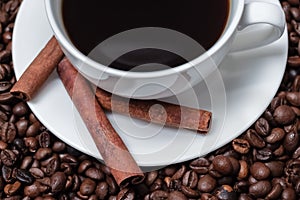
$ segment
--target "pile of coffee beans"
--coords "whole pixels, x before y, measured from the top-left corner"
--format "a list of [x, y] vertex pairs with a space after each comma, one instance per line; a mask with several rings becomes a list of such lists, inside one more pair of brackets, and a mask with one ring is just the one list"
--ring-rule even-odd
[[28, 107], [26, 103], [19, 100], [9, 94], [9, 90], [15, 82], [11, 51], [12, 32], [14, 27], [14, 21], [22, 0], [0, 0], [0, 169], [0, 199], [9, 200], [55, 200], [74, 200], [81, 199], [92, 200], [96, 199], [123, 200], [137, 199], [152, 200], [168, 199], [175, 200], [219, 200], [235, 200], [269, 199], [295, 200], [300, 198], [300, 139], [299, 134], [300, 126], [300, 19], [299, 0], [291, 0], [281, 1], [288, 25], [289, 39], [289, 56], [284, 78], [277, 94], [260, 118], [244, 133], [230, 143], [206, 156], [186, 162], [165, 167], [161, 169], [145, 173], [145, 178], [142, 182], [129, 184], [121, 188], [116, 183], [112, 176], [108, 167], [94, 159], [74, 149], [58, 139], [41, 124]]

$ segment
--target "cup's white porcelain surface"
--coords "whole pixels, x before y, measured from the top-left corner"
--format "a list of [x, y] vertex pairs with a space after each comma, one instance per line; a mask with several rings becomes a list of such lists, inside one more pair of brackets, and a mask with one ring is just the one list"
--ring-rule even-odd
[[259, 40], [255, 38], [255, 32], [249, 40], [247, 45], [242, 44], [234, 51], [247, 49], [265, 45], [274, 41], [280, 37], [284, 31], [285, 23], [285, 18], [280, 6], [267, 2], [251, 2], [247, 3], [243, 0], [230, 0], [230, 10], [227, 25], [222, 35], [216, 43], [205, 53], [187, 63], [177, 67], [164, 70], [147, 72], [128, 72], [110, 68], [89, 58], [76, 49], [70, 40], [64, 28], [62, 16], [62, 0], [45, 0], [46, 10], [49, 22], [55, 35], [62, 47], [64, 52], [76, 68], [88, 79], [100, 87], [117, 95], [134, 98], [145, 99], [161, 98], [176, 95], [195, 85], [205, 78], [215, 70], [225, 56], [230, 50], [233, 42], [238, 31], [252, 25], [262, 23], [268, 24], [274, 27], [274, 30], [270, 36]]

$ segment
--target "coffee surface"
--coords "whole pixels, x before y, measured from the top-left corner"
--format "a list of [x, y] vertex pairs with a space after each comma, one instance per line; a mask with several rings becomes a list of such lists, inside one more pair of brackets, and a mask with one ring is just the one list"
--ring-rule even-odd
[[[174, 0], [152, 1], [147, 0], [141, 1], [134, 0], [128, 1], [103, 0], [105, 1], [93, 0], [82, 1], [78, 0], [63, 0], [63, 16], [64, 24], [70, 38], [76, 47], [83, 53], [87, 55], [99, 44], [112, 36], [125, 31], [137, 28], [148, 27], [159, 27], [174, 30], [184, 34], [190, 37], [199, 43], [206, 50], [210, 48], [218, 39], [223, 31], [227, 21], [229, 9], [229, 0], [209, 0], [172, 1]], [[170, 66], [176, 66], [182, 63], [182, 59], [178, 58], [174, 60], [174, 56], [171, 56], [166, 64]], [[168, 60], [167, 56], [173, 54], [160, 51], [154, 53], [155, 61], [157, 61], [157, 54], [161, 54], [162, 60]], [[144, 53], [145, 60], [144, 65], [152, 57], [147, 49]], [[142, 62], [134, 63], [135, 56], [131, 59], [124, 61], [127, 63], [140, 64]], [[127, 67], [120, 67], [124, 70], [129, 70], [130, 68], [127, 64]], [[124, 58], [116, 62], [122, 65]], [[138, 55], [143, 56], [142, 50]], [[119, 68], [116, 64], [112, 67]]]

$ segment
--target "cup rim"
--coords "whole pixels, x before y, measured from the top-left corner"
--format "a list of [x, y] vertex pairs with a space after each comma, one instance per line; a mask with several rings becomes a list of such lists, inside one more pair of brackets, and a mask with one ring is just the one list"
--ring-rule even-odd
[[[55, 18], [53, 10], [54, 10], [53, 5], [55, 2], [55, 0], [45, 0], [45, 8], [48, 20], [55, 36], [62, 48], [69, 52], [69, 53], [73, 55], [83, 63], [85, 64], [85, 67], [90, 67], [94, 69], [110, 75], [119, 77], [136, 78], [147, 78], [162, 77], [167, 76], [185, 71], [194, 66], [204, 61], [208, 58], [215, 54], [230, 38], [237, 28], [243, 12], [244, 8], [244, 0], [234, 1], [237, 2], [237, 10], [233, 17], [232, 16], [232, 21], [229, 26], [227, 24], [222, 35], [213, 46], [204, 53], [200, 55], [196, 58], [188, 62], [178, 66], [168, 69], [146, 72], [139, 72], [127, 71], [111, 68], [95, 61], [82, 53], [68, 40], [62, 31], [59, 27], [59, 23]], [[229, 0], [229, 16], [231, 16], [232, 8], [232, 0]], [[83, 72], [82, 69], [77, 66], [75, 66], [78, 70]]]

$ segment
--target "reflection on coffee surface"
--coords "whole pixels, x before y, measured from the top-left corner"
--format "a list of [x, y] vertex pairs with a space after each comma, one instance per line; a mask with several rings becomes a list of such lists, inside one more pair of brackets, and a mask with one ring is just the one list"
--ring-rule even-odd
[[[184, 34], [196, 41], [205, 49], [209, 49], [218, 39], [221, 35], [226, 25], [229, 11], [229, 0], [190, 0], [185, 2], [181, 1], [165, 0], [161, 1], [137, 0], [124, 1], [106, 0], [89, 0], [85, 1], [75, 0], [63, 0], [63, 16], [64, 24], [69, 36], [73, 43], [83, 54], [87, 55], [98, 45], [102, 42], [111, 37], [122, 32], [136, 28], [151, 27], [159, 27], [173, 30]], [[168, 52], [164, 50], [146, 49], [144, 50], [138, 50], [136, 55], [132, 52], [115, 60], [111, 67], [126, 70], [130, 70], [138, 64], [147, 64], [153, 57], [153, 63], [160, 63], [172, 67], [180, 65], [186, 62], [179, 56], [174, 56], [172, 52]], [[135, 62], [139, 55], [138, 62]]]

